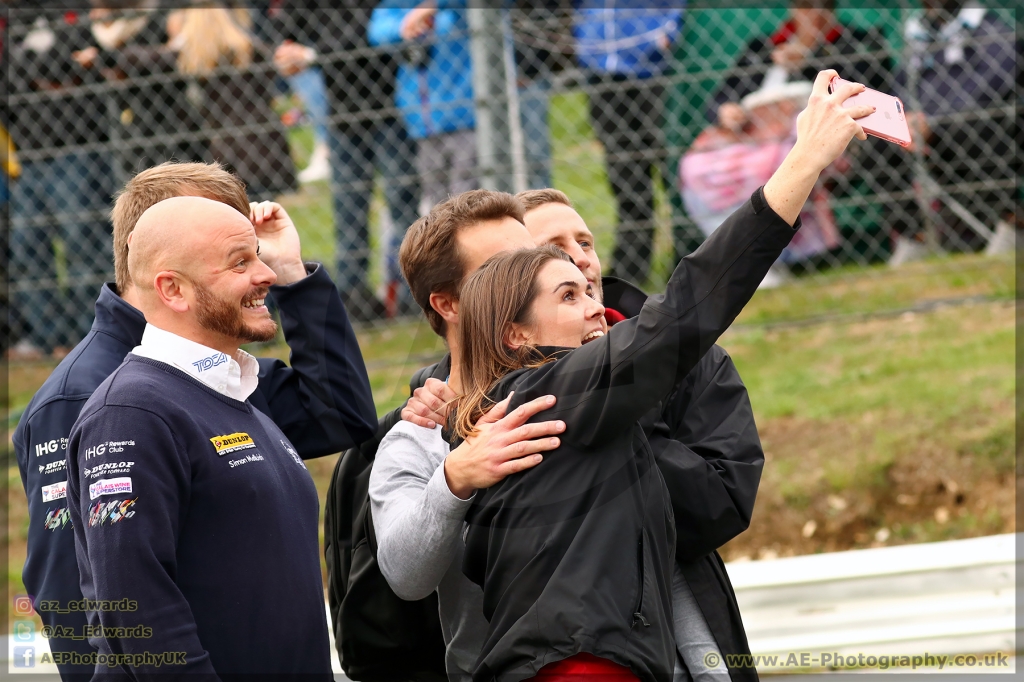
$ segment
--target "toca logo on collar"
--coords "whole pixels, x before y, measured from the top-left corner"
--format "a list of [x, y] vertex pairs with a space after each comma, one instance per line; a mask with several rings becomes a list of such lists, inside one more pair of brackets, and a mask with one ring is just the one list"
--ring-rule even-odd
[[196, 368], [198, 372], [202, 372], [211, 369], [228, 361], [228, 356], [223, 353], [218, 353], [216, 354], [191, 363]]
[[255, 448], [255, 444], [252, 438], [246, 433], [235, 433], [231, 434], [213, 437], [210, 440], [214, 447], [219, 457], [228, 454], [247, 449]]

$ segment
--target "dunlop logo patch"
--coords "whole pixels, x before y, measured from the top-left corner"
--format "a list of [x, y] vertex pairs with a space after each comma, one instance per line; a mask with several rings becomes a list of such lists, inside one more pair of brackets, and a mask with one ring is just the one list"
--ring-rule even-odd
[[226, 435], [217, 436], [210, 439], [218, 455], [222, 456], [243, 450], [255, 448], [255, 444], [250, 436], [246, 433], [235, 433]]

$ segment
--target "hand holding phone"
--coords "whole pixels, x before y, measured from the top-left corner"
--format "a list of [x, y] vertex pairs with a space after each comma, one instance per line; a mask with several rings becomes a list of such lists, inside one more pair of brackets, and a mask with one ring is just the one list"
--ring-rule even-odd
[[[865, 133], [898, 144], [903, 147], [909, 147], [912, 142], [911, 132], [907, 120], [905, 108], [899, 98], [866, 87], [863, 92], [848, 98], [842, 103], [845, 108], [864, 105], [876, 107], [876, 112], [857, 120]], [[848, 82], [836, 75], [829, 83], [829, 93], [833, 92], [835, 88]]]

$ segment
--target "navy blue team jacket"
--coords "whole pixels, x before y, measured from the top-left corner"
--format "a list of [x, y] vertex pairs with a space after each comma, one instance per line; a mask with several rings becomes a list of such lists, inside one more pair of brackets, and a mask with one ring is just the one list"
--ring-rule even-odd
[[95, 645], [109, 666], [140, 680], [155, 674], [268, 675], [270, 679], [333, 680], [319, 557], [317, 491], [302, 459], [273, 421], [250, 404], [227, 397], [168, 364], [130, 354], [86, 403], [71, 433], [67, 450], [68, 498], [85, 600], [97, 606], [88, 615]]
[[[81, 612], [60, 613], [40, 610], [41, 602], [60, 604], [62, 610], [82, 597], [69, 512], [65, 495], [67, 438], [86, 400], [140, 342], [146, 324], [143, 314], [122, 300], [109, 283], [104, 285], [96, 304], [96, 319], [90, 332], [59, 365], [34, 396], [14, 433], [13, 441], [23, 484], [29, 501], [28, 553], [22, 576], [28, 593], [33, 596], [44, 625], [71, 636], [52, 637], [48, 642], [53, 652], [87, 654], [94, 650], [82, 636], [87, 617]], [[363, 359], [338, 291], [322, 266], [316, 266], [306, 278], [292, 284], [270, 287], [279, 308], [284, 335], [291, 350], [290, 367], [277, 359], [260, 359], [259, 385], [248, 401], [277, 424], [304, 459], [332, 454], [366, 440], [375, 433], [377, 419]], [[79, 673], [89, 678], [93, 666], [58, 665], [63, 675]]]

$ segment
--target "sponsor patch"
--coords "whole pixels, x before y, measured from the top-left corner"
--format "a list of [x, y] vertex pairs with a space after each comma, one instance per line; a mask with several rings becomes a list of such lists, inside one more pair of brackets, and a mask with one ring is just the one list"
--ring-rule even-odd
[[218, 456], [221, 456], [243, 450], [255, 448], [255, 444], [249, 434], [245, 433], [234, 433], [226, 435], [218, 436], [209, 439], [216, 450]]
[[285, 449], [296, 463], [304, 468], [306, 468], [305, 464], [299, 456], [296, 450], [285, 440], [280, 440], [280, 442]]
[[136, 511], [132, 509], [137, 500], [137, 498], [118, 500], [114, 500], [106, 502], [100, 501], [94, 504], [89, 511], [89, 527], [101, 526], [105, 523], [112, 525], [133, 517]]
[[59, 438], [36, 444], [35, 447], [35, 456], [38, 457], [56, 453], [60, 450], [66, 450], [68, 442], [68, 438]]
[[128, 494], [132, 493], [132, 481], [130, 477], [119, 477], [121, 478], [101, 479], [89, 485], [90, 501], [104, 495], [117, 494]]
[[85, 449], [85, 459], [88, 460], [92, 458], [101, 456], [108, 453], [119, 453], [124, 451], [126, 447], [130, 447], [135, 446], [135, 440], [128, 440], [124, 441], [108, 441]]
[[54, 531], [71, 525], [70, 513], [68, 507], [59, 507], [52, 509], [48, 509], [44, 522], [44, 526], [48, 530]]
[[216, 354], [199, 360], [192, 363], [198, 372], [202, 372], [211, 369], [228, 361], [228, 355], [221, 353]]
[[56, 472], [66, 470], [66, 459], [62, 459], [62, 460], [51, 462], [45, 465], [39, 465], [39, 474], [48, 475]]
[[67, 498], [67, 480], [41, 487], [42, 499], [44, 502], [48, 502]]
[[120, 461], [118, 462], [109, 462], [96, 465], [92, 467], [87, 467], [83, 468], [82, 473], [83, 477], [90, 478], [97, 478], [101, 476], [107, 476], [128, 474], [135, 463], [134, 461]]

